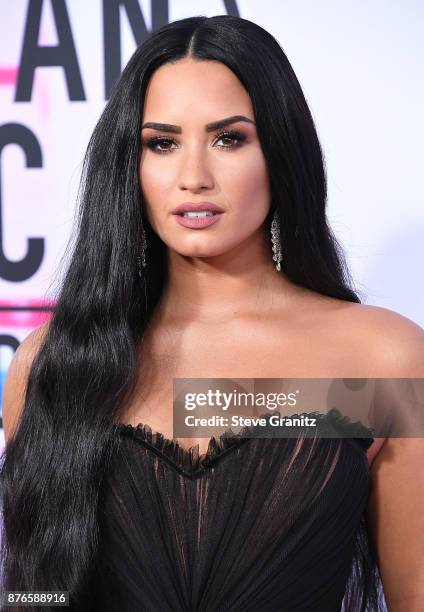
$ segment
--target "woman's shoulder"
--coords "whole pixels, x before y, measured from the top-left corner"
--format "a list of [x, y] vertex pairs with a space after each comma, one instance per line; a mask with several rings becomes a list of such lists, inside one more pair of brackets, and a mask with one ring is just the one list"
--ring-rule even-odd
[[391, 378], [424, 378], [424, 329], [419, 325], [407, 317], [387, 308], [379, 306], [352, 303], [346, 308], [341, 310], [340, 322], [345, 326], [347, 332], [360, 339], [363, 347], [374, 364], [372, 377]]
[[19, 345], [9, 365], [3, 389], [2, 404], [2, 419], [6, 442], [13, 436], [21, 417], [24, 406], [27, 381], [32, 364], [41, 347], [43, 341], [49, 328], [49, 321], [31, 331]]
[[[424, 329], [407, 317], [385, 307], [355, 303], [311, 293], [307, 296], [312, 312], [316, 313], [316, 321], [322, 331], [326, 330], [326, 336], [338, 355], [337, 363], [346, 377], [386, 378], [424, 378]], [[386, 438], [377, 437], [367, 452], [368, 462], [372, 463], [384, 445]]]
[[361, 372], [358, 376], [367, 377], [424, 377], [424, 329], [418, 324], [404, 315], [385, 307], [352, 302], [320, 294], [311, 290], [301, 288], [293, 302], [293, 317], [301, 323], [301, 327], [319, 338], [324, 334], [331, 346], [342, 354], [348, 350], [352, 358], [352, 365], [355, 366], [353, 357], [358, 356], [359, 361], [358, 365]]
[[14, 354], [10, 367], [15, 366], [18, 364], [23, 364], [27, 365], [31, 363], [39, 351], [50, 327], [50, 322], [47, 322], [33, 329], [20, 343]]

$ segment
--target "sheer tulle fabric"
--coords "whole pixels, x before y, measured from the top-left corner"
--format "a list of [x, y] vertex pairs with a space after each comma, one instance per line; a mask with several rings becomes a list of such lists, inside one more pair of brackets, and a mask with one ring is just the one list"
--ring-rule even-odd
[[[102, 488], [99, 510], [99, 547], [91, 591], [94, 597], [91, 609], [104, 611], [193, 612], [283, 612], [386, 611], [377, 569], [368, 541], [364, 516], [370, 482], [366, 451], [373, 438], [306, 438], [300, 429], [297, 438], [265, 438], [245, 437], [246, 430], [237, 436], [212, 438], [206, 453], [199, 457], [198, 446], [187, 449], [141, 423], [138, 427], [119, 425], [116, 432], [121, 440]], [[347, 435], [355, 425], [344, 422], [335, 413], [320, 420], [321, 428], [335, 427]]]

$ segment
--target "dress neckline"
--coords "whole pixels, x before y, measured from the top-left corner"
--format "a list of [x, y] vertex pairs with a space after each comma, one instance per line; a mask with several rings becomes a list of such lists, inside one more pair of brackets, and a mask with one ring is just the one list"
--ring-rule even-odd
[[117, 424], [117, 429], [120, 434], [137, 442], [146, 447], [185, 476], [194, 477], [201, 475], [209, 468], [213, 468], [215, 463], [244, 444], [251, 438], [245, 436], [247, 427], [236, 434], [229, 428], [218, 436], [210, 436], [207, 449], [204, 453], [199, 454], [199, 442], [187, 448], [182, 445], [177, 438], [168, 438], [162, 433], [153, 429], [146, 423], [141, 422], [136, 425], [120, 423]]
[[[116, 429], [119, 434], [136, 442], [147, 448], [174, 468], [181, 474], [190, 478], [195, 478], [204, 474], [207, 469], [212, 468], [220, 460], [252, 439], [260, 438], [264, 439], [262, 427], [252, 425], [243, 427], [237, 433], [228, 427], [220, 436], [210, 436], [206, 452], [199, 454], [199, 442], [187, 448], [182, 445], [177, 438], [169, 438], [146, 423], [140, 422], [136, 425], [121, 422], [116, 424]], [[342, 415], [339, 410], [334, 408], [325, 414], [317, 412], [302, 413], [311, 417], [316, 417], [318, 437], [333, 438], [350, 438], [365, 452], [374, 441], [372, 430], [366, 427], [358, 421], [353, 422], [347, 417]], [[267, 424], [268, 437], [281, 438], [278, 434], [272, 431], [273, 427]], [[277, 410], [259, 415], [267, 420], [273, 415], [280, 414]], [[301, 436], [305, 431], [304, 427], [296, 427], [291, 430]], [[295, 442], [297, 438], [291, 435], [283, 438]], [[299, 417], [303, 415], [297, 413], [289, 416], [293, 418]]]

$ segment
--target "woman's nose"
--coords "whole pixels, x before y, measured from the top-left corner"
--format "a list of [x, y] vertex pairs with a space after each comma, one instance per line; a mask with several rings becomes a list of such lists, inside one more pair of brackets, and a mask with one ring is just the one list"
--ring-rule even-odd
[[207, 153], [196, 150], [184, 155], [181, 160], [181, 166], [179, 176], [179, 188], [194, 191], [205, 188], [213, 189], [214, 182], [212, 173], [207, 161]]

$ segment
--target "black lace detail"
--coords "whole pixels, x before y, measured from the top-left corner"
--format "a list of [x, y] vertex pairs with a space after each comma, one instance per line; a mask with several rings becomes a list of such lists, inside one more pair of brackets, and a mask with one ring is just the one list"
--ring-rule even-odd
[[179, 472], [185, 476], [192, 478], [201, 474], [208, 468], [213, 466], [216, 462], [249, 440], [241, 431], [232, 436], [230, 431], [226, 431], [217, 438], [213, 437], [210, 438], [207, 451], [199, 455], [199, 443], [187, 448], [183, 447], [176, 438], [166, 438], [161, 432], [156, 432], [147, 424], [140, 423], [135, 426], [128, 424], [118, 424], [118, 429], [122, 435], [129, 437], [147, 447], [154, 453], [162, 458]]
[[270, 417], [274, 415], [282, 416], [278, 411], [263, 413], [256, 418], [264, 418], [267, 422], [265, 426], [251, 425], [243, 427], [236, 433], [230, 427], [217, 437], [213, 435], [209, 440], [208, 448], [205, 453], [199, 455], [199, 444], [186, 448], [175, 438], [168, 438], [160, 432], [154, 430], [146, 423], [139, 422], [136, 426], [122, 423], [117, 424], [117, 431], [123, 435], [139, 442], [166, 461], [185, 476], [194, 477], [203, 473], [205, 469], [211, 467], [219, 460], [251, 439], [266, 438], [285, 438], [296, 440], [303, 437], [322, 438], [348, 438], [358, 445], [365, 451], [370, 447], [374, 440], [371, 429], [366, 427], [358, 421], [353, 422], [338, 410], [333, 408], [326, 414], [316, 412], [291, 414], [288, 418], [295, 419], [300, 419], [307, 416], [316, 419], [316, 427], [297, 425], [288, 427], [271, 425], [269, 421]]

